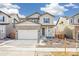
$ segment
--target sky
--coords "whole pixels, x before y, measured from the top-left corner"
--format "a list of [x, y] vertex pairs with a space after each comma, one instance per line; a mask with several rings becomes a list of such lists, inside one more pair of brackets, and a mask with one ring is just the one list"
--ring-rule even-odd
[[55, 16], [72, 16], [77, 13], [79, 13], [79, 4], [77, 3], [72, 3], [74, 4], [70, 3], [9, 3], [3, 4], [5, 3], [0, 3], [0, 10], [8, 14], [13, 13], [19, 14], [19, 16], [24, 17], [32, 14], [36, 12], [40, 12], [38, 13], [42, 14], [46, 12], [47, 12]]
[[20, 14], [24, 15], [28, 15], [33, 13], [36, 12], [42, 13], [47, 12], [56, 16], [70, 16], [74, 15], [74, 14], [79, 12], [79, 4], [75, 3], [77, 4], [73, 4], [63, 3], [58, 4], [48, 3], [17, 3], [16, 6], [17, 4], [20, 8], [19, 13], [20, 11]]

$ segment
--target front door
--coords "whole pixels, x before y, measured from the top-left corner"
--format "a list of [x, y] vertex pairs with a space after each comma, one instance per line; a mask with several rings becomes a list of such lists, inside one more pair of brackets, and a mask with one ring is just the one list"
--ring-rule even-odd
[[42, 28], [42, 36], [45, 36], [45, 28]]

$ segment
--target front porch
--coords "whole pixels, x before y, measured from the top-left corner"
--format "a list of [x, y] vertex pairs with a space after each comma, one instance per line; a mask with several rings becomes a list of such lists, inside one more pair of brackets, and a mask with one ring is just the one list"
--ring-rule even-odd
[[49, 38], [53, 38], [54, 37], [53, 28], [55, 26], [49, 25], [42, 25], [40, 31], [40, 37], [43, 38], [47, 38], [45, 39]]

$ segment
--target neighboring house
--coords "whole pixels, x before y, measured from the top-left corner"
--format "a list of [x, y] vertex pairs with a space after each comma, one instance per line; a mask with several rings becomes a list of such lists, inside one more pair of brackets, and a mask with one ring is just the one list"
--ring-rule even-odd
[[54, 25], [53, 20], [54, 22], [54, 16], [48, 13], [40, 14], [36, 12], [37, 13], [35, 13], [31, 15], [26, 17], [26, 20], [29, 21], [34, 22], [32, 23], [40, 24], [41, 25], [40, 32], [40, 37], [53, 37], [53, 29]]
[[[14, 21], [16, 24], [17, 20], [14, 15], [14, 18], [13, 15], [9, 15], [1, 11], [0, 12], [0, 39], [5, 39], [3, 38], [9, 37], [10, 33], [13, 32], [14, 26], [15, 26], [14, 23]], [[13, 20], [15, 19], [15, 21]]]
[[[69, 19], [70, 17], [64, 16], [64, 17], [61, 17], [58, 19], [56, 26], [55, 26], [55, 29], [54, 29], [55, 30], [55, 34], [60, 36], [59, 36], [64, 38], [64, 35], [66, 35], [67, 38], [72, 38], [72, 32], [74, 28], [72, 25], [69, 24]], [[60, 35], [61, 35], [61, 36]]]
[[79, 13], [77, 13], [77, 14], [71, 17], [70, 20], [70, 24], [74, 26], [73, 35], [73, 39], [79, 40]]
[[7, 32], [6, 28], [8, 27], [5, 26], [9, 25], [9, 21], [11, 17], [5, 13], [1, 11], [0, 12], [0, 39], [2, 39], [6, 37]]
[[59, 34], [64, 33], [65, 26], [68, 25], [68, 19], [65, 17], [59, 17], [59, 18], [56, 24], [55, 29], [56, 30], [56, 34]]

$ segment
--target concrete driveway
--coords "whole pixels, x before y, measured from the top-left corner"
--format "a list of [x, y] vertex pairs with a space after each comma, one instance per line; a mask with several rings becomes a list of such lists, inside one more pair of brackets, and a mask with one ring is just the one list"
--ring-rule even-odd
[[0, 44], [0, 46], [13, 47], [21, 47], [19, 48], [23, 47], [28, 48], [36, 47], [34, 46], [38, 43], [37, 42], [36, 40], [10, 40], [6, 41]]
[[6, 56], [10, 56], [15, 55], [15, 56], [20, 55], [21, 56], [22, 55], [33, 56], [35, 52], [36, 51], [29, 51], [22, 49], [25, 48], [34, 48], [36, 43], [37, 43], [36, 40], [9, 40], [7, 41], [6, 41], [0, 44], [0, 55]]
[[9, 40], [1, 40], [0, 38], [0, 44], [7, 41]]

